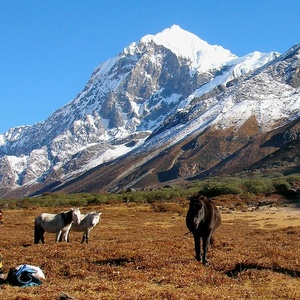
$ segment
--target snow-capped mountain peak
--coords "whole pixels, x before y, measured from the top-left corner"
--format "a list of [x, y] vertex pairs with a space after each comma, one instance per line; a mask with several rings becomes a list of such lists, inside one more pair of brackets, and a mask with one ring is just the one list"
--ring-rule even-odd
[[[179, 57], [185, 58], [190, 60], [192, 69], [196, 69], [200, 72], [205, 72], [211, 69], [216, 69], [223, 65], [227, 62], [238, 57], [219, 45], [211, 45], [201, 39], [192, 33], [182, 29], [179, 25], [174, 25], [155, 35], [146, 35], [139, 41], [146, 44], [153, 42], [158, 45], [160, 45], [170, 50]], [[126, 51], [132, 50], [136, 45], [136, 43], [132, 43]]]
[[[0, 136], [0, 196], [15, 188], [30, 186], [31, 192], [45, 186], [70, 180], [92, 168], [117, 158], [125, 157], [135, 149], [149, 151], [151, 141], [156, 145], [175, 143], [195, 130], [199, 131], [218, 117], [218, 113], [229, 118], [230, 109], [238, 105], [245, 98], [252, 99], [253, 89], [246, 85], [240, 85], [238, 89], [228, 95], [228, 101], [222, 101], [214, 95], [215, 91], [230, 90], [228, 82], [236, 79], [271, 62], [279, 54], [254, 52], [240, 58], [220, 46], [210, 45], [193, 34], [174, 25], [155, 35], [146, 35], [139, 41], [131, 44], [122, 52], [98, 66], [82, 91], [77, 97], [55, 112], [43, 122], [30, 126], [15, 128]], [[296, 71], [287, 79], [298, 87], [297, 56], [291, 69]], [[294, 91], [292, 87], [282, 86], [287, 90], [285, 104], [292, 99], [289, 95]], [[237, 124], [243, 123], [243, 115], [235, 114]], [[175, 126], [179, 127], [180, 133], [177, 138], [170, 132], [175, 132]], [[261, 106], [253, 106], [255, 114], [260, 112]], [[278, 76], [286, 69], [276, 68]], [[222, 120], [223, 124], [231, 123]], [[149, 139], [150, 134], [155, 139]], [[279, 100], [278, 105], [283, 106]], [[195, 117], [195, 122], [190, 121]]]

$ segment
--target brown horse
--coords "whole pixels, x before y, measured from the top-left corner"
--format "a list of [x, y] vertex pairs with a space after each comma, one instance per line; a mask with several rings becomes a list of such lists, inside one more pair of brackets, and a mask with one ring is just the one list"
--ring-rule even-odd
[[190, 203], [188, 212], [186, 218], [186, 224], [188, 229], [190, 230], [194, 237], [194, 240], [196, 256], [195, 258], [199, 261], [201, 261], [200, 252], [200, 240], [202, 239], [203, 254], [202, 255], [202, 262], [205, 266], [208, 263], [206, 257], [207, 253], [208, 245], [212, 240], [212, 235], [216, 229], [220, 226], [221, 222], [221, 217], [219, 212], [217, 208], [213, 202], [209, 199], [207, 199], [200, 195], [196, 195], [198, 196], [189, 197]]

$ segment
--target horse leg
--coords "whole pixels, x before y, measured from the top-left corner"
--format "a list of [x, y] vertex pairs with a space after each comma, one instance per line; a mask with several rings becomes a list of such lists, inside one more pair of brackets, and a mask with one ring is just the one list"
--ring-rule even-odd
[[199, 235], [194, 233], [194, 243], [196, 256], [195, 257], [197, 261], [198, 261], [202, 260], [200, 258], [200, 237]]
[[55, 241], [58, 242], [60, 241], [60, 238], [62, 234], [62, 231], [60, 230], [56, 232], [56, 237]]
[[45, 230], [42, 228], [39, 229], [41, 242], [44, 244], [44, 234]]
[[91, 229], [88, 228], [86, 231], [86, 242], [88, 245], [89, 240], [89, 236]]
[[39, 225], [35, 225], [34, 243], [37, 244], [41, 241], [44, 245], [44, 234], [45, 230], [41, 227]]
[[62, 242], [62, 241], [69, 242], [69, 230], [61, 230], [60, 233], [59, 241]]
[[66, 226], [61, 230], [61, 237], [62, 235], [61, 240], [62, 240], [68, 243], [70, 242], [69, 236], [71, 228], [71, 225], [73, 224], [70, 224]]
[[207, 265], [208, 263], [206, 256], [207, 255], [208, 245], [210, 244], [211, 240], [212, 231], [208, 233], [203, 236], [203, 250], [202, 261], [203, 265]]
[[59, 242], [62, 242], [62, 235], [61, 233], [59, 240]]
[[81, 243], [84, 243], [85, 238], [86, 239], [85, 233], [84, 231], [82, 238]]
[[88, 240], [89, 232], [87, 228], [86, 231], [85, 229], [82, 237], [81, 243], [84, 243], [85, 240], [87, 244], [88, 242]]
[[38, 227], [36, 223], [35, 225], [34, 228], [34, 244], [38, 244], [40, 240], [40, 232]]

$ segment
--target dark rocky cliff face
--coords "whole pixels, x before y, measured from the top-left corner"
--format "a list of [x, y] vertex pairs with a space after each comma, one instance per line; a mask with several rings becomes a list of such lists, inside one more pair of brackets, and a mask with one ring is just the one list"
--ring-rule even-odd
[[[122, 58], [112, 70], [112, 73], [121, 74], [125, 74], [124, 67], [128, 73], [123, 79], [117, 90], [106, 95], [104, 99], [102, 94], [100, 113], [101, 118], [110, 119], [109, 128], [121, 127], [127, 121], [121, 118], [124, 113], [128, 116], [128, 119], [135, 117], [140, 120], [143, 119], [140, 126], [137, 127], [138, 130], [144, 130], [148, 128], [149, 122], [159, 119], [162, 121], [165, 116], [170, 114], [180, 101], [188, 96], [200, 85], [207, 83], [213, 76], [213, 71], [208, 73], [201, 74], [196, 72], [191, 78], [190, 73], [189, 62], [185, 59], [180, 59], [173, 53], [169, 50], [161, 46], [153, 45], [153, 48], [147, 49], [137, 57], [132, 69], [128, 70], [128, 66], [132, 60], [131, 56]], [[137, 105], [141, 106], [140, 113], [136, 113], [133, 106], [133, 101]], [[176, 100], [164, 101], [174, 95], [178, 95]]]

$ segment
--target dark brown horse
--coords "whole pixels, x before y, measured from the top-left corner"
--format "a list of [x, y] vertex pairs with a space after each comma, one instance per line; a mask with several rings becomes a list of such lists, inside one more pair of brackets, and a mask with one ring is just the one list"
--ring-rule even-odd
[[203, 254], [202, 255], [202, 262], [205, 266], [208, 263], [206, 258], [208, 246], [210, 244], [214, 231], [220, 226], [221, 222], [221, 217], [219, 212], [217, 208], [214, 203], [210, 200], [200, 195], [196, 195], [198, 196], [189, 197], [190, 203], [188, 212], [186, 218], [186, 224], [188, 229], [190, 230], [194, 237], [195, 248], [196, 256], [195, 258], [199, 261], [201, 261], [200, 252], [200, 240], [202, 239]]

